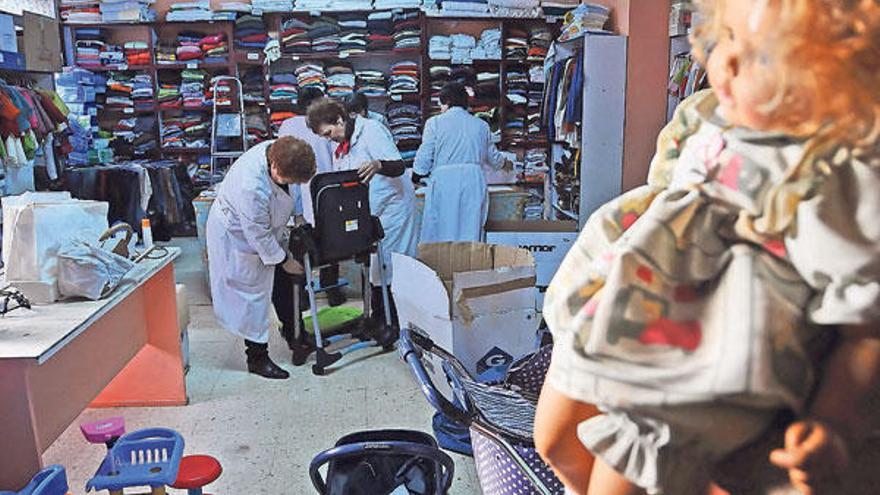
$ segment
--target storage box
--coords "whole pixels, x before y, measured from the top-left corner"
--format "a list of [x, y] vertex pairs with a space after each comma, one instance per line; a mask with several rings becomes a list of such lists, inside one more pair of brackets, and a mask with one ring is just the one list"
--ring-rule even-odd
[[538, 310], [542, 311], [544, 294], [569, 250], [574, 244], [578, 236], [575, 222], [530, 221], [521, 222], [490, 222], [487, 226], [487, 242], [494, 244], [516, 247], [529, 251], [534, 258], [536, 267], [536, 286], [538, 290]]
[[0, 14], [0, 51], [14, 53], [18, 53], [18, 47], [14, 23], [13, 17], [8, 14]]
[[[392, 286], [401, 327], [413, 326], [425, 332], [436, 344], [450, 352], [475, 376], [496, 365], [509, 363], [515, 358], [535, 349], [538, 324], [535, 302], [535, 260], [527, 251], [510, 247], [468, 242], [421, 244], [418, 259], [397, 253], [393, 254], [394, 280]], [[445, 380], [438, 366], [432, 366], [433, 381], [442, 388]]]

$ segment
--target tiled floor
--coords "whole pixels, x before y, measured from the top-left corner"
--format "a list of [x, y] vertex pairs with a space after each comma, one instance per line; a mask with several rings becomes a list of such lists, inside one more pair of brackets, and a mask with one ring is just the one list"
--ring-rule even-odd
[[[211, 310], [196, 240], [185, 239], [174, 244], [184, 248], [184, 255], [175, 265], [178, 281], [187, 284], [191, 313], [189, 332], [191, 345], [191, 369], [186, 377], [190, 404], [185, 407], [159, 408], [89, 409], [83, 412], [49, 449], [44, 456], [45, 463], [58, 463], [67, 467], [72, 494], [84, 494], [85, 482], [94, 472], [104, 454], [104, 447], [86, 443], [77, 429], [81, 423], [115, 415], [124, 415], [129, 430], [153, 426], [171, 427], [186, 438], [186, 453], [207, 453], [219, 459], [225, 472], [210, 488], [216, 495], [247, 494], [296, 495], [314, 493], [308, 478], [308, 465], [316, 453], [332, 446], [337, 439], [347, 433], [363, 429], [402, 428], [429, 431], [432, 412], [408, 369], [394, 353], [380, 354], [365, 350], [343, 361], [344, 365], [327, 376], [315, 378], [308, 367], [292, 367], [286, 346], [276, 332], [271, 339], [270, 352], [274, 360], [292, 372], [289, 380], [266, 380], [244, 372], [244, 344], [218, 327]], [[456, 473], [451, 494], [470, 495], [479, 493], [473, 459], [452, 454], [456, 461]]]

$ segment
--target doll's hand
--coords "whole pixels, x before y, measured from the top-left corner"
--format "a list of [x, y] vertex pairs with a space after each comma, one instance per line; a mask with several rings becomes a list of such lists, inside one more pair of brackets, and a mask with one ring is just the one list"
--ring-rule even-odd
[[785, 448], [772, 451], [769, 460], [778, 467], [788, 470], [790, 480], [793, 486], [805, 495], [820, 495], [824, 493], [838, 493], [842, 477], [849, 463], [849, 452], [844, 438], [827, 424], [816, 420], [806, 420], [794, 423], [787, 428], [785, 436]]

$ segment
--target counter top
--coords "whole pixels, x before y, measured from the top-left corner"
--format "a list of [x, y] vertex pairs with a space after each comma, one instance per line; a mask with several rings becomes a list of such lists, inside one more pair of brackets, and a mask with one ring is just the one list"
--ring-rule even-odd
[[36, 359], [40, 365], [88, 328], [90, 324], [108, 312], [153, 276], [175, 260], [180, 254], [180, 248], [166, 248], [168, 253], [158, 259], [144, 259], [129, 272], [110, 297], [98, 301], [80, 300], [60, 301], [53, 304], [35, 306], [30, 310], [20, 308], [0, 317], [0, 359]]

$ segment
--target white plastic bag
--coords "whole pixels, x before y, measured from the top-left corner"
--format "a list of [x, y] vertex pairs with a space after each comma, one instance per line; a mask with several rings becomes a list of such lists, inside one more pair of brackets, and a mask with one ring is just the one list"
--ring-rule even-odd
[[107, 296], [118, 286], [125, 275], [135, 266], [134, 262], [116, 254], [84, 241], [74, 240], [64, 244], [58, 251], [58, 284], [60, 293], [64, 297], [83, 297], [93, 300], [97, 300]]
[[18, 282], [39, 283], [54, 287], [57, 282], [57, 253], [62, 244], [74, 239], [79, 239], [95, 242], [108, 227], [107, 217], [109, 206], [106, 202], [73, 200], [68, 193], [27, 193], [23, 195], [3, 198], [3, 260], [5, 265], [7, 281], [13, 284]]

